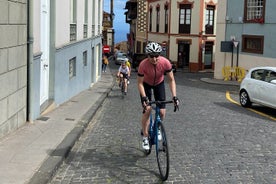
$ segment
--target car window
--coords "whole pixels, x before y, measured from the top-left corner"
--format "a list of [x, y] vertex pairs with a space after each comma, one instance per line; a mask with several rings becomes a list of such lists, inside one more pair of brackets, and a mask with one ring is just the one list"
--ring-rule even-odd
[[261, 80], [263, 80], [263, 78], [265, 71], [264, 69], [258, 69], [253, 71], [252, 70], [251, 77], [252, 79]]
[[118, 57], [123, 57], [123, 58], [127, 57], [126, 54], [122, 53], [118, 53]]
[[268, 71], [267, 72], [265, 77], [265, 81], [267, 82], [271, 82], [269, 81], [274, 80], [276, 79], [276, 72], [270, 70]]

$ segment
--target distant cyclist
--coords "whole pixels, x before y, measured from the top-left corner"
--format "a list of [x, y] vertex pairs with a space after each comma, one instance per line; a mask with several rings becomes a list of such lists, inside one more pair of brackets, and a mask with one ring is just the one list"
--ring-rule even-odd
[[129, 78], [130, 74], [130, 70], [129, 69], [126, 65], [126, 62], [124, 61], [119, 68], [117, 75], [118, 78], [119, 76], [120, 82], [119, 80], [119, 85], [120, 85], [122, 80], [124, 80], [125, 88], [124, 86], [125, 91], [124, 92], [126, 96], [127, 92], [127, 82]]
[[[131, 63], [130, 63], [128, 58], [125, 58], [126, 65], [129, 69], [129, 74], [130, 72], [129, 77], [131, 74]], [[130, 82], [128, 77], [128, 81], [127, 81], [129, 85]]]
[[[157, 101], [162, 101], [166, 100], [164, 78], [165, 73], [168, 79], [169, 86], [175, 106], [178, 107], [179, 101], [176, 95], [176, 85], [174, 77], [172, 70], [172, 66], [169, 60], [164, 57], [160, 56], [161, 50], [162, 52], [162, 47], [158, 43], [152, 42], [146, 45], [145, 51], [148, 57], [141, 62], [139, 66], [138, 73], [138, 89], [140, 94], [141, 100], [142, 105], [145, 110], [142, 116], [142, 125], [143, 141], [142, 146], [144, 150], [149, 150], [148, 132], [149, 126], [149, 117], [151, 109], [147, 102], [152, 101], [151, 95], [152, 97], [152, 90], [153, 88], [154, 98]], [[165, 103], [160, 106], [160, 111], [161, 119], [165, 118]]]

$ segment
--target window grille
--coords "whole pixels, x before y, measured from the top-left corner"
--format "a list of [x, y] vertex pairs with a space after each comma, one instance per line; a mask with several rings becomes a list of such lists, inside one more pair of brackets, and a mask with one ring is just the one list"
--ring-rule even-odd
[[70, 41], [75, 41], [76, 39], [76, 29], [77, 31], [76, 27], [77, 27], [75, 23], [71, 23], [70, 26]]
[[76, 77], [76, 57], [72, 58], [69, 60], [69, 79], [72, 79], [75, 75]]

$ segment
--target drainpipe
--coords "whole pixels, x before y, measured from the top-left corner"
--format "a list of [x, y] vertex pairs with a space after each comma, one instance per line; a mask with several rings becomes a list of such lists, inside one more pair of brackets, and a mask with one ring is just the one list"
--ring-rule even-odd
[[32, 115], [33, 117], [33, 108], [31, 104], [32, 104], [33, 98], [33, 91], [32, 93], [33, 86], [32, 88], [33, 84], [32, 82], [33, 80], [33, 0], [28, 0], [27, 3], [27, 96], [27, 108], [26, 106], [27, 121], [31, 123], [33, 122]]

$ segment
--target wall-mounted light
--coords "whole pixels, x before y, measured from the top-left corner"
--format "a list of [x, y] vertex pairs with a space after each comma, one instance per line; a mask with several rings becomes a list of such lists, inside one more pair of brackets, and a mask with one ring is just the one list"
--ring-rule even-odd
[[115, 18], [115, 14], [113, 12], [110, 14], [110, 18], [112, 22]]
[[231, 23], [232, 21], [232, 17], [231, 19], [228, 15], [227, 17], [226, 15], [225, 20], [227, 23]]
[[243, 23], [243, 19], [244, 18], [240, 17], [238, 18], [240, 23]]

